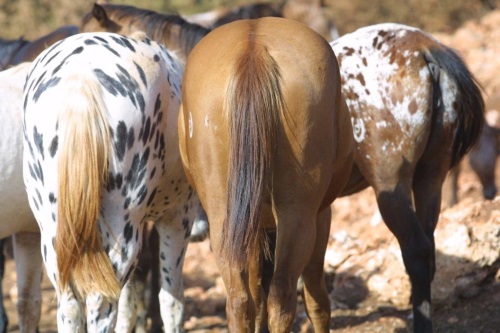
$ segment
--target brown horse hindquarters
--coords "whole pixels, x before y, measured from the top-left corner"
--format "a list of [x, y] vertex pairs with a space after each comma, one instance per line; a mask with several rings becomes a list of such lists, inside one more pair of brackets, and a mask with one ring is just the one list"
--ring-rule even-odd
[[[319, 209], [328, 192], [332, 200], [345, 184], [351, 167], [353, 139], [346, 107], [341, 107], [339, 75], [335, 57], [324, 40], [305, 26], [290, 20], [274, 18], [238, 21], [214, 30], [194, 48], [188, 60], [183, 85], [183, 104], [179, 122], [181, 152], [187, 173], [198, 193], [209, 217], [212, 247], [217, 256], [217, 262], [228, 291], [227, 315], [231, 331], [246, 331], [265, 326], [262, 293], [253, 277], [258, 273], [263, 255], [260, 246], [263, 227], [277, 228], [277, 241], [275, 253], [275, 271], [271, 282], [267, 304], [270, 330], [274, 332], [289, 331], [294, 317], [296, 301], [294, 295], [298, 277], [306, 267], [308, 272], [319, 271], [317, 280], [309, 274], [309, 293], [318, 292], [322, 297], [310, 298], [308, 309], [316, 331], [328, 330], [330, 312], [326, 290], [311, 285], [322, 277], [322, 262], [326, 245], [323, 239], [329, 228], [329, 219], [321, 218], [321, 226], [317, 225]], [[313, 253], [322, 259], [312, 258]]]

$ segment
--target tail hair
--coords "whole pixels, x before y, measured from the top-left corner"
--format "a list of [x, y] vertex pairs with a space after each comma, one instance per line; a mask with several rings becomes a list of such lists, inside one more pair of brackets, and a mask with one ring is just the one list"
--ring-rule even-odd
[[[229, 264], [242, 268], [246, 266], [249, 256], [255, 255], [260, 241], [265, 241], [259, 222], [259, 214], [265, 189], [271, 184], [270, 177], [272, 170], [272, 159], [280, 116], [284, 107], [284, 102], [280, 83], [281, 77], [278, 65], [264, 46], [261, 45], [251, 36], [246, 50], [243, 51], [228, 84], [224, 109], [230, 120], [230, 137], [228, 179], [228, 192], [226, 216], [222, 233], [225, 251], [223, 255]], [[268, 248], [264, 243], [264, 249]]]
[[101, 88], [93, 78], [79, 76], [68, 77], [65, 83], [67, 88], [66, 102], [59, 116], [59, 127], [63, 132], [63, 141], [60, 145], [58, 165], [59, 174], [58, 187], [58, 219], [55, 245], [59, 275], [58, 288], [60, 293], [70, 287], [78, 297], [84, 298], [90, 293], [97, 293], [108, 299], [118, 300], [121, 289], [111, 262], [103, 248], [97, 222], [100, 215], [101, 196], [108, 172], [108, 164], [110, 153], [110, 134], [106, 117], [106, 108], [101, 95]]
[[[432, 48], [425, 53], [425, 58], [428, 64], [431, 63], [435, 64], [448, 75], [455, 84], [457, 88], [458, 122], [458, 127], [456, 131], [452, 151], [452, 156], [450, 169], [457, 165], [460, 161], [470, 150], [478, 140], [484, 123], [484, 112], [485, 106], [481, 91], [481, 87], [477, 80], [467, 67], [465, 63], [457, 53], [452, 49], [445, 46]], [[441, 91], [446, 88], [441, 87]]]

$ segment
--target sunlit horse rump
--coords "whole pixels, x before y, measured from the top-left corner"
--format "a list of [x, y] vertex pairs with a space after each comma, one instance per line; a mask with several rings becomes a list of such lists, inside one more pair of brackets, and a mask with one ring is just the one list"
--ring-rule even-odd
[[164, 323], [166, 331], [181, 331], [183, 312], [182, 264], [193, 217], [198, 207], [196, 197], [186, 180], [180, 158], [176, 126], [180, 102], [180, 86], [182, 71], [180, 61], [158, 44], [148, 39], [138, 40], [108, 33], [94, 33], [73, 36], [43, 52], [33, 63], [26, 85], [24, 99], [24, 179], [30, 204], [41, 230], [43, 259], [50, 279], [56, 288], [58, 297], [58, 330], [76, 332], [84, 330], [82, 302], [86, 302], [88, 330], [94, 332], [113, 329], [116, 319], [116, 305], [121, 286], [126, 282], [136, 264], [145, 220], [154, 220], [160, 236], [162, 287], [160, 298]]
[[[340, 77], [335, 57], [325, 40], [301, 23], [280, 18], [265, 18], [257, 20], [242, 20], [217, 28], [200, 41], [189, 56], [183, 84], [183, 102], [179, 122], [179, 134], [182, 157], [188, 177], [198, 193], [208, 214], [211, 232], [211, 244], [228, 293], [227, 314], [230, 331], [252, 331], [268, 326], [272, 332], [290, 332], [295, 312], [297, 279], [303, 273], [308, 314], [317, 332], [329, 332], [330, 306], [324, 282], [323, 264], [330, 226], [330, 204], [343, 189], [352, 165], [353, 136], [348, 111], [340, 93]], [[261, 276], [263, 265], [273, 260], [274, 276]]]
[[435, 249], [433, 233], [439, 216], [441, 200], [441, 188], [447, 173], [471, 148], [479, 136], [483, 121], [484, 105], [478, 85], [464, 63], [453, 50], [441, 44], [427, 33], [407, 26], [394, 24], [382, 24], [363, 28], [342, 37], [331, 44], [338, 58], [342, 80], [342, 92], [349, 107], [355, 137], [354, 168], [343, 195], [354, 193], [368, 186], [373, 186], [382, 217], [399, 242], [405, 266], [411, 281], [415, 332], [432, 332], [431, 285], [435, 270]]

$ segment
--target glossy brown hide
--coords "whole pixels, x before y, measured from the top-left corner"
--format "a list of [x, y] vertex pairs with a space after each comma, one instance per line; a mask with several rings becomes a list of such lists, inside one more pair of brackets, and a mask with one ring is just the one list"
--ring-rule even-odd
[[[342, 190], [351, 169], [353, 138], [347, 109], [340, 93], [340, 79], [336, 59], [323, 38], [302, 24], [281, 18], [265, 18], [257, 20], [241, 20], [217, 28], [203, 39], [193, 50], [188, 60], [183, 85], [183, 104], [179, 119], [180, 148], [187, 175], [200, 197], [209, 219], [211, 244], [228, 293], [227, 310], [229, 329], [233, 332], [259, 331], [268, 325], [271, 332], [290, 332], [295, 313], [297, 280], [303, 273], [305, 284], [305, 298], [309, 316], [317, 332], [329, 332], [330, 308], [324, 281], [323, 264], [330, 226], [330, 204]], [[275, 251], [269, 251], [274, 258], [274, 273], [270, 281], [260, 280], [266, 247], [265, 233], [277, 230]], [[262, 286], [268, 286], [268, 295]]]

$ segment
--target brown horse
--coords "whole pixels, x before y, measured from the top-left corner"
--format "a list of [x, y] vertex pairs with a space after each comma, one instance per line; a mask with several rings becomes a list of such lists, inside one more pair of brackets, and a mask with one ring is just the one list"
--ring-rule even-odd
[[[352, 164], [353, 135], [347, 108], [340, 92], [340, 75], [335, 57], [325, 39], [304, 25], [284, 18], [263, 18], [256, 20], [240, 20], [215, 29], [194, 48], [188, 60], [183, 83], [183, 102], [179, 120], [179, 133], [181, 153], [188, 178], [198, 193], [207, 212], [211, 230], [210, 241], [228, 294], [227, 311], [229, 331], [260, 331], [268, 324], [271, 332], [289, 332], [293, 322], [296, 306], [296, 289], [299, 276], [303, 274], [308, 315], [317, 332], [328, 332], [330, 325], [330, 305], [324, 281], [323, 265], [330, 225], [330, 204], [341, 192], [348, 178]], [[273, 274], [262, 274], [268, 263], [273, 261]], [[305, 58], [303, 49], [309, 50]]]
[[395, 24], [383, 24], [363, 28], [342, 37], [331, 44], [338, 58], [342, 80], [342, 91], [350, 110], [355, 140], [354, 167], [349, 181], [342, 195], [348, 195], [369, 186], [373, 187], [381, 214], [386, 224], [396, 237], [401, 248], [403, 260], [411, 281], [414, 322], [414, 332], [431, 332], [431, 284], [435, 271], [435, 247], [433, 234], [440, 212], [442, 184], [449, 170], [454, 167], [471, 148], [479, 136], [483, 123], [484, 103], [478, 85], [464, 63], [453, 50], [443, 45], [426, 33], [414, 28]]
[[79, 32], [78, 26], [68, 25], [59, 28], [50, 33], [32, 41], [28, 41], [21, 37], [21, 38], [14, 40], [10, 40], [0, 39], [0, 71], [9, 67], [17, 65], [23, 62], [30, 62], [34, 60], [38, 54], [56, 42]]
[[186, 59], [192, 49], [210, 30], [199, 25], [188, 22], [178, 15], [172, 15], [162, 14], [149, 10], [137, 8], [132, 6], [105, 4], [94, 4], [92, 10], [83, 17], [80, 29], [83, 32], [95, 32], [102, 31], [113, 32], [125, 35], [129, 35], [137, 31], [142, 31], [146, 33], [148, 37], [164, 45], [171, 51], [178, 51], [181, 58]]

